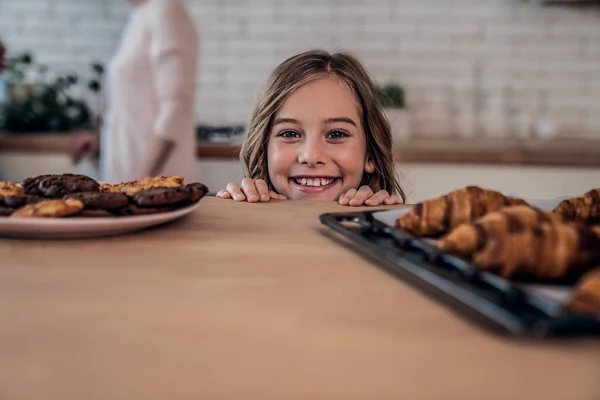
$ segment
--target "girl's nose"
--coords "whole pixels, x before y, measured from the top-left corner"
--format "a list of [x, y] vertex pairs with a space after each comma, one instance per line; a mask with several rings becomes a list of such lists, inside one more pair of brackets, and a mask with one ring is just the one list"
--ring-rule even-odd
[[306, 164], [310, 167], [315, 167], [319, 165], [323, 165], [327, 163], [328, 157], [324, 148], [324, 144], [318, 141], [311, 141], [307, 141], [300, 147], [298, 157], [298, 162], [301, 164]]

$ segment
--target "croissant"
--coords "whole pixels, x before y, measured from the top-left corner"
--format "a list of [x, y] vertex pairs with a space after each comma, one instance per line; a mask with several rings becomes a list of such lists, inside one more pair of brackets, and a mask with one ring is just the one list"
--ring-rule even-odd
[[484, 247], [488, 236], [495, 235], [497, 236], [508, 235], [536, 227], [543, 223], [560, 223], [560, 217], [526, 205], [517, 205], [519, 206], [505, 207], [495, 212], [491, 212], [478, 219], [473, 222], [463, 224], [459, 226], [437, 242], [437, 246], [440, 250], [465, 257], [469, 257]]
[[583, 314], [595, 314], [600, 315], [600, 266], [584, 275], [577, 284], [573, 294], [568, 302], [567, 307], [576, 312]]
[[511, 197], [507, 197], [506, 206], [518, 206], [522, 205], [529, 206], [529, 204], [524, 200], [519, 198]]
[[574, 223], [553, 223], [543, 223], [533, 228], [510, 234], [492, 234], [487, 237], [483, 248], [474, 254], [473, 261], [480, 268], [492, 271], [505, 278], [511, 278], [516, 276], [546, 278], [561, 278], [572, 272], [584, 272], [592, 266], [600, 263], [600, 228], [594, 228]]
[[505, 206], [525, 203], [522, 199], [508, 198], [499, 192], [474, 186], [468, 186], [443, 196], [428, 200], [417, 204], [408, 212], [396, 220], [396, 227], [418, 236], [437, 236], [445, 233], [461, 224], [470, 222], [490, 212], [496, 211]]
[[567, 220], [585, 223], [596, 223], [600, 222], [600, 189], [593, 189], [581, 196], [561, 201], [553, 211], [556, 214]]

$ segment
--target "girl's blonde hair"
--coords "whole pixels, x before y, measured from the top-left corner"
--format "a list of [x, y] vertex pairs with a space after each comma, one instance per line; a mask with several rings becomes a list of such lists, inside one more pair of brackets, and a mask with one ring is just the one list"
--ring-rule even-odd
[[390, 125], [384, 113], [372, 79], [357, 59], [348, 53], [340, 52], [331, 54], [322, 50], [313, 50], [299, 54], [287, 59], [274, 70], [262, 92], [252, 114], [247, 134], [240, 150], [240, 159], [244, 169], [245, 176], [254, 179], [263, 179], [271, 186], [268, 171], [267, 149], [273, 116], [291, 94], [300, 87], [312, 81], [329, 77], [334, 77], [345, 83], [353, 93], [360, 108], [363, 127], [366, 138], [366, 158], [375, 165], [373, 174], [364, 173], [360, 186], [367, 185], [374, 191], [386, 190], [391, 194], [398, 194], [405, 202], [405, 195], [399, 184], [395, 172], [392, 149], [392, 138]]

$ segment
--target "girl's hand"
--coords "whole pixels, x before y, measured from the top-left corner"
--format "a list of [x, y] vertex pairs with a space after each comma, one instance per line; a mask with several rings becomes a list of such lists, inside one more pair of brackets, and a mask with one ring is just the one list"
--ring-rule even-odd
[[372, 206], [401, 204], [401, 199], [397, 196], [392, 196], [385, 190], [381, 190], [374, 194], [372, 190], [369, 186], [361, 186], [358, 190], [354, 189], [349, 190], [339, 198], [339, 204], [347, 206]]
[[267, 202], [273, 199], [285, 200], [286, 197], [269, 190], [267, 183], [262, 179], [258, 179], [255, 181], [249, 178], [244, 178], [241, 183], [241, 187], [234, 182], [230, 182], [227, 186], [227, 188], [218, 192], [216, 196], [225, 199], [232, 199], [235, 201], [246, 201], [250, 203], [263, 202]]

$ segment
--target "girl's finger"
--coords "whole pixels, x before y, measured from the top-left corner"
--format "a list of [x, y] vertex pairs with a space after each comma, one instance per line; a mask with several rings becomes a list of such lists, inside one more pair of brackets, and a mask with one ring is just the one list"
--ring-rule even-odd
[[358, 191], [354, 197], [350, 200], [349, 205], [354, 206], [359, 206], [363, 205], [366, 200], [372, 196], [373, 196], [373, 192], [371, 188], [370, 187], [365, 185], [365, 186], [360, 187]]
[[354, 197], [357, 193], [358, 191], [355, 189], [353, 188], [349, 190], [339, 198], [339, 204], [342, 205], [349, 205], [350, 199]]
[[384, 199], [384, 203], [387, 205], [392, 205], [399, 204], [401, 203], [401, 199], [397, 196], [393, 195], [395, 196], [386, 197], [388, 198]]
[[267, 202], [270, 200], [269, 189], [267, 184], [265, 180], [261, 179], [257, 179], [255, 182], [255, 186], [258, 192], [259, 197], [261, 202]]
[[231, 195], [227, 190], [223, 189], [218, 192], [216, 196], [220, 198], [227, 199], [231, 199]]
[[234, 182], [230, 182], [227, 186], [226, 189], [230, 194], [234, 201], [245, 201], [246, 199], [245, 195], [241, 191], [239, 186]]
[[260, 200], [255, 184], [253, 180], [249, 178], [244, 178], [241, 183], [241, 188], [246, 197], [248, 202], [252, 203], [259, 202]]
[[385, 201], [386, 198], [390, 197], [388, 192], [385, 190], [380, 190], [372, 196], [365, 201], [365, 205], [372, 206], [377, 206], [381, 204]]

